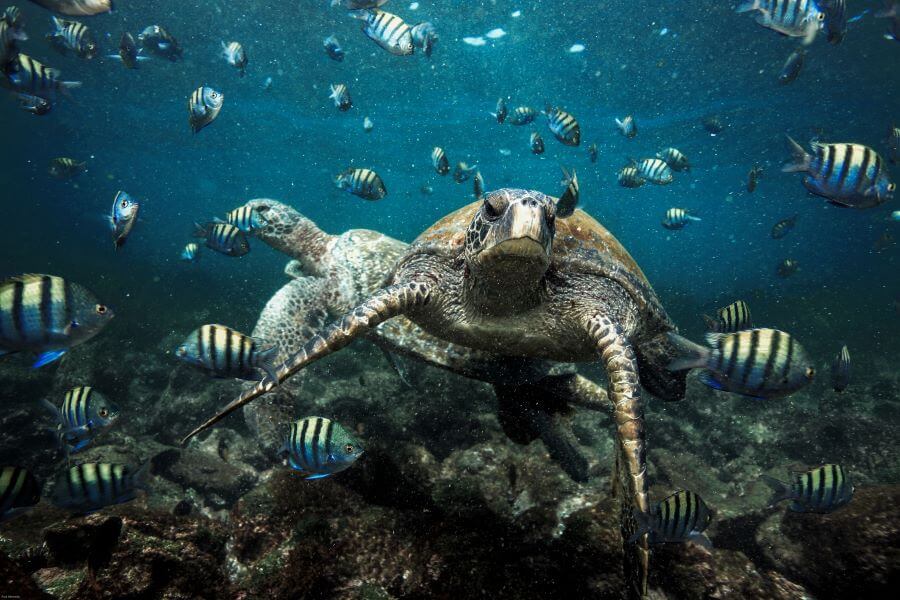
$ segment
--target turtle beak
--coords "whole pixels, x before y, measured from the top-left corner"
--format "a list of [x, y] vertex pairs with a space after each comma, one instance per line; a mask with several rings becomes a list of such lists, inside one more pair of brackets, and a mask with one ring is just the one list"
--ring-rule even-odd
[[510, 204], [499, 222], [493, 227], [489, 238], [493, 238], [493, 244], [488, 243], [481, 254], [482, 260], [499, 259], [518, 261], [536, 262], [545, 266], [549, 265], [553, 236], [553, 216], [548, 217], [545, 207], [530, 198], [523, 201]]

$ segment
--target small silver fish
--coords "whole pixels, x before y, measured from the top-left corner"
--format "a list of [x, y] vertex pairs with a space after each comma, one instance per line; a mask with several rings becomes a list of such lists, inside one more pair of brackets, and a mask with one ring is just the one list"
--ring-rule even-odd
[[516, 108], [506, 117], [512, 125], [520, 126], [532, 123], [537, 115], [537, 111], [531, 107], [525, 106], [520, 106]]
[[372, 120], [367, 116], [366, 116], [363, 121], [363, 128], [364, 132], [369, 133], [373, 130], [374, 126], [374, 124]]
[[335, 106], [342, 112], [349, 110], [352, 106], [352, 101], [347, 86], [342, 83], [334, 85], [330, 85], [330, 94], [329, 98], [333, 100]]
[[647, 158], [635, 163], [636, 168], [644, 179], [656, 185], [666, 185], [672, 182], [674, 178], [672, 171], [667, 162], [659, 158]]
[[615, 122], [621, 133], [623, 135], [627, 138], [634, 138], [638, 132], [638, 128], [633, 115], [628, 115], [621, 120], [616, 117]]
[[598, 148], [596, 143], [592, 143], [587, 149], [588, 155], [591, 163], [596, 163], [598, 159]]
[[331, 35], [323, 40], [323, 46], [328, 56], [332, 59], [338, 62], [342, 62], [345, 56], [345, 52], [341, 47], [338, 41], [334, 35]]
[[21, 109], [36, 115], [41, 116], [47, 114], [52, 109], [53, 105], [49, 100], [40, 97], [27, 94], [16, 94]]
[[238, 69], [240, 77], [244, 77], [248, 60], [247, 55], [242, 45], [235, 41], [230, 42], [227, 44], [223, 41], [221, 43], [223, 51], [223, 56], [230, 65]]
[[119, 191], [115, 196], [111, 212], [110, 219], [114, 242], [116, 250], [119, 250], [125, 243], [133, 228], [136, 223], [140, 207], [140, 203], [124, 191]]

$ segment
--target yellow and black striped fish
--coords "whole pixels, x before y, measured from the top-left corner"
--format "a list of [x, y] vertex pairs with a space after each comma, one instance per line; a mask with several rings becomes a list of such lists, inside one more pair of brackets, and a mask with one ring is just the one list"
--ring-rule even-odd
[[90, 16], [109, 12], [113, 10], [113, 0], [31, 0], [49, 10], [62, 14], [70, 16]]
[[64, 54], [70, 51], [82, 58], [91, 59], [96, 55], [97, 45], [88, 27], [79, 22], [61, 19], [52, 15], [53, 23], [55, 27], [54, 31], [47, 35], [47, 38], [55, 48]]
[[673, 181], [673, 175], [672, 170], [666, 162], [659, 158], [647, 158], [640, 161], [636, 161], [635, 165], [642, 178], [654, 184], [661, 185], [667, 185]]
[[215, 377], [234, 378], [255, 381], [265, 379], [258, 371], [262, 371], [274, 381], [278, 381], [272, 361], [277, 351], [275, 346], [262, 347], [252, 338], [226, 326], [217, 324], [208, 324], [200, 327], [191, 333], [175, 351], [176, 357], [185, 362], [208, 372]]
[[61, 74], [59, 70], [51, 68], [23, 53], [18, 53], [6, 66], [3, 71], [7, 81], [12, 89], [17, 92], [24, 93], [52, 100], [58, 93], [69, 94], [70, 90], [82, 86], [81, 82], [71, 81], [61, 81], [59, 78]]
[[805, 472], [789, 471], [789, 482], [786, 483], [765, 475], [762, 476], [763, 481], [773, 489], [774, 493], [768, 504], [772, 506], [784, 500], [791, 500], [790, 510], [796, 512], [821, 513], [829, 513], [849, 503], [853, 497], [854, 487], [841, 466], [836, 464], [827, 464]]
[[795, 226], [798, 215], [798, 213], [788, 218], [778, 221], [772, 228], [770, 234], [773, 239], [780, 239], [786, 236]]
[[691, 215], [686, 209], [675, 207], [666, 210], [666, 215], [662, 223], [663, 227], [670, 230], [679, 230], [683, 228], [688, 221], [701, 221], [701, 218]]
[[687, 157], [679, 150], [672, 147], [667, 147], [657, 154], [657, 157], [665, 161], [672, 170], [677, 172], [686, 171], [690, 171], [691, 165]]
[[198, 244], [192, 242], [187, 244], [182, 251], [180, 256], [181, 260], [188, 262], [197, 262], [200, 257], [200, 248]]
[[803, 172], [807, 174], [803, 180], [804, 186], [812, 193], [825, 198], [835, 205], [862, 209], [876, 206], [892, 198], [896, 189], [896, 184], [891, 181], [887, 168], [879, 154], [869, 147], [854, 143], [823, 143], [815, 142], [811, 144], [812, 154], [808, 153], [796, 142], [788, 136], [788, 141], [794, 160], [783, 167], [784, 172]]
[[526, 106], [518, 106], [505, 118], [513, 125], [520, 126], [532, 123], [535, 119], [537, 115], [537, 111], [530, 107]]
[[119, 410], [117, 406], [110, 402], [100, 393], [90, 386], [80, 386], [66, 392], [62, 405], [58, 408], [45, 398], [44, 405], [56, 415], [58, 421], [57, 434], [60, 445], [68, 454], [79, 452], [91, 443], [95, 435], [109, 428], [119, 418]]
[[799, 269], [799, 263], [794, 259], [788, 258], [781, 261], [776, 268], [776, 274], [782, 278], [786, 278], [796, 273]]
[[725, 307], [718, 309], [715, 319], [704, 315], [705, 320], [710, 331], [722, 333], [731, 333], [752, 328], [752, 318], [748, 304], [742, 300], [738, 300]]
[[791, 37], [802, 37], [807, 44], [812, 42], [817, 32], [822, 29], [826, 16], [817, 4], [816, 0], [746, 0], [735, 10], [739, 13], [754, 11], [759, 11], [756, 21], [759, 25], [773, 30], [783, 35]]
[[564, 168], [562, 168], [563, 178], [561, 183], [565, 188], [556, 205], [556, 213], [558, 217], [565, 218], [572, 215], [580, 199], [580, 190], [577, 175], [574, 170], [570, 173]]
[[542, 138], [538, 132], [532, 132], [530, 136], [530, 148], [532, 153], [538, 155], [545, 153], [545, 146]]
[[51, 160], [48, 166], [48, 173], [53, 177], [60, 180], [70, 179], [86, 171], [87, 167], [86, 162], [66, 157], [60, 157]]
[[250, 250], [249, 243], [241, 230], [233, 225], [221, 222], [214, 222], [203, 225], [195, 223], [194, 237], [206, 238], [206, 247], [231, 257], [238, 257], [246, 255]]
[[8, 279], [0, 284], [0, 355], [23, 351], [41, 353], [34, 367], [41, 367], [61, 357], [68, 349], [93, 337], [109, 322], [114, 313], [107, 306], [99, 303], [91, 293], [81, 286], [56, 276], [39, 274], [26, 274]]
[[414, 51], [414, 44], [411, 27], [396, 15], [377, 9], [354, 11], [350, 15], [364, 21], [363, 32], [372, 40], [382, 48], [395, 55], [411, 55]]
[[375, 171], [365, 168], [350, 168], [336, 176], [335, 181], [336, 186], [364, 199], [373, 201], [383, 199], [387, 194], [387, 190], [381, 178]]
[[567, 146], [578, 146], [580, 143], [581, 132], [579, 123], [572, 114], [555, 107], [548, 107], [545, 112], [548, 119], [548, 125], [551, 131], [560, 142]]
[[440, 147], [434, 147], [431, 154], [431, 159], [433, 167], [438, 174], [445, 175], [449, 173], [450, 169], [449, 163], [444, 150]]
[[342, 83], [334, 85], [330, 85], [330, 94], [329, 98], [333, 100], [335, 106], [342, 112], [349, 110], [352, 106], [352, 101], [347, 86]]
[[668, 367], [674, 371], [696, 368], [706, 369], [700, 376], [701, 382], [714, 389], [726, 391], [761, 399], [787, 396], [810, 383], [815, 373], [812, 363], [802, 346], [790, 335], [779, 330], [762, 328], [746, 330], [733, 333], [706, 333], [706, 339], [709, 347], [703, 347], [675, 334], [667, 334], [677, 356]]
[[844, 345], [836, 356], [831, 366], [832, 387], [837, 392], [842, 392], [850, 385], [851, 363], [848, 347]]
[[645, 182], [644, 178], [642, 178], [636, 166], [632, 165], [627, 165], [620, 170], [618, 176], [618, 181], [621, 186], [628, 188], [637, 188], [642, 186]]
[[28, 38], [27, 34], [11, 25], [5, 19], [0, 19], [0, 65], [6, 65], [18, 52], [17, 42], [26, 41]]
[[681, 543], [692, 541], [710, 549], [711, 543], [704, 533], [712, 521], [713, 513], [699, 495], [687, 490], [679, 490], [656, 504], [648, 516], [635, 510], [635, 518], [638, 522], [638, 528], [629, 541], [633, 543], [646, 533], [649, 533], [649, 544], [665, 543]]
[[136, 498], [138, 489], [145, 489], [143, 479], [149, 468], [149, 463], [136, 470], [127, 465], [104, 463], [85, 463], [67, 469], [58, 476], [53, 492], [52, 500], [54, 505], [81, 514], [95, 511], [107, 506], [128, 502]]
[[226, 214], [226, 222], [236, 227], [245, 233], [252, 234], [266, 226], [266, 221], [258, 211], [253, 207], [245, 205], [234, 209]]
[[239, 42], [233, 41], [229, 43], [222, 42], [223, 54], [228, 63], [239, 70], [239, 76], [244, 78], [247, 61], [248, 63], [247, 55], [242, 45]]
[[339, 424], [327, 418], [319, 417], [308, 417], [291, 423], [284, 443], [278, 455], [287, 455], [291, 467], [304, 475], [306, 479], [319, 479], [346, 469], [352, 465], [364, 451], [362, 444]]
[[0, 470], [0, 523], [7, 521], [26, 512], [38, 503], [40, 499], [41, 487], [34, 475], [30, 472], [17, 466], [2, 466]]
[[189, 124], [193, 132], [196, 133], [211, 123], [217, 118], [222, 108], [224, 100], [224, 95], [210, 87], [206, 86], [201, 86], [194, 91], [189, 98], [188, 104], [189, 114]]

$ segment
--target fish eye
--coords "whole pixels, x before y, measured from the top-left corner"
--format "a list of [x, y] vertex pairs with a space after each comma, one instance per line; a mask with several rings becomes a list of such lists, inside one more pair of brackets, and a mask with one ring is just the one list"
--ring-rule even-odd
[[817, 16], [818, 20], [820, 21], [824, 21], [825, 19], [825, 14], [823, 13], [819, 13]]
[[96, 305], [95, 310], [96, 314], [100, 315], [104, 315], [108, 312], [108, 308], [105, 305], [100, 304]]
[[894, 183], [890, 183], [887, 187], [887, 191], [890, 192], [894, 192], [896, 189], [896, 184]]
[[354, 451], [354, 447], [353, 445], [348, 443], [344, 446], [344, 450], [346, 454], [352, 454]]
[[78, 328], [80, 325], [80, 324], [77, 320], [73, 320], [70, 324], [70, 327], [74, 329], [74, 328]]
[[807, 367], [806, 372], [806, 378], [812, 380], [815, 374], [815, 369], [812, 367]]
[[129, 204], [127, 200], [122, 200], [121, 205], [120, 205], [123, 209], [128, 207], [128, 203]]
[[109, 415], [109, 410], [105, 407], [104, 407], [100, 409], [98, 413], [100, 417], [105, 418]]

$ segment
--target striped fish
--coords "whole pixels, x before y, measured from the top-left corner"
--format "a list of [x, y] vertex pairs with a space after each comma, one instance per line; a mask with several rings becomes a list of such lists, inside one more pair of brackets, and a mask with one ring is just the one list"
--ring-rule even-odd
[[261, 347], [256, 340], [226, 326], [217, 324], [208, 324], [200, 327], [191, 333], [175, 351], [176, 357], [185, 362], [208, 372], [215, 377], [241, 379], [251, 381], [257, 381], [265, 379], [258, 371], [262, 370], [271, 380], [278, 381], [272, 362], [278, 349], [274, 346]]
[[377, 9], [370, 9], [352, 12], [351, 16], [364, 21], [363, 32], [372, 40], [382, 48], [395, 55], [411, 55], [414, 51], [414, 45], [411, 28], [399, 16]]
[[200, 248], [198, 244], [193, 242], [187, 244], [182, 251], [180, 258], [181, 260], [189, 262], [197, 262], [200, 257]]
[[345, 54], [344, 50], [341, 47], [337, 39], [333, 34], [323, 40], [323, 46], [328, 56], [333, 60], [339, 62], [343, 61]]
[[691, 541], [708, 548], [713, 547], [704, 532], [712, 521], [713, 513], [699, 495], [687, 490], [679, 490], [655, 505], [649, 515], [637, 511], [633, 512], [639, 528], [628, 542], [634, 544], [643, 534], [649, 534], [649, 544], [666, 543], [682, 543]]
[[211, 123], [217, 118], [222, 108], [224, 100], [224, 95], [210, 87], [204, 86], [199, 86], [191, 95], [188, 102], [189, 118], [189, 124], [193, 132], [196, 133]]
[[109, 58], [117, 59], [121, 61], [126, 68], [131, 69], [136, 69], [139, 62], [149, 60], [149, 57], [139, 56], [139, 52], [133, 36], [128, 32], [124, 32], [121, 37], [117, 55], [109, 55]]
[[348, 111], [352, 106], [352, 101], [347, 86], [342, 83], [334, 85], [330, 85], [330, 93], [329, 98], [333, 100], [335, 106], [341, 111]]
[[508, 108], [505, 99], [501, 97], [498, 100], [496, 106], [496, 112], [490, 114], [497, 120], [499, 124], [503, 124], [508, 114]]
[[75, 387], [65, 393], [62, 405], [58, 408], [48, 400], [43, 400], [44, 405], [56, 415], [58, 423], [56, 433], [60, 446], [69, 454], [76, 453], [88, 446], [96, 435], [111, 427], [119, 417], [119, 408], [110, 402], [100, 393], [90, 386]]
[[525, 106], [518, 106], [507, 116], [507, 120], [513, 125], [520, 126], [532, 123], [536, 119], [537, 113], [533, 108]]
[[18, 52], [17, 42], [28, 40], [27, 34], [11, 25], [5, 20], [0, 20], [0, 65], [4, 65], [15, 57]]
[[832, 44], [838, 44], [845, 38], [848, 22], [846, 0], [815, 0], [825, 14], [825, 27], [828, 42]]
[[756, 165], [752, 167], [748, 174], [748, 179], [746, 188], [749, 193], [753, 193], [758, 186], [758, 182], [763, 173], [762, 167]]
[[352, 465], [364, 451], [360, 442], [338, 423], [324, 417], [308, 417], [291, 423], [284, 443], [278, 454], [287, 456], [291, 467], [304, 475], [306, 479], [319, 479], [346, 469]]
[[3, 73], [11, 88], [16, 92], [25, 93], [47, 99], [53, 100], [57, 93], [69, 94], [70, 90], [82, 86], [81, 82], [60, 80], [61, 72], [45, 65], [23, 53], [19, 53], [3, 68]]
[[8, 6], [0, 17], [0, 21], [4, 22], [10, 27], [14, 29], [20, 30], [24, 28], [24, 19], [22, 16], [21, 11], [18, 7], [13, 5], [14, 6]]
[[714, 136], [720, 133], [724, 130], [724, 124], [718, 115], [706, 115], [701, 121], [704, 130]]
[[177, 41], [166, 29], [158, 25], [152, 25], [145, 28], [138, 36], [138, 41], [146, 51], [174, 62], [178, 61], [184, 53]]
[[47, 35], [47, 38], [55, 48], [64, 54], [70, 51], [82, 58], [91, 59], [96, 55], [97, 45], [88, 27], [80, 22], [62, 19], [52, 16], [52, 20], [55, 27], [54, 31]]
[[710, 347], [703, 347], [675, 334], [667, 334], [677, 353], [676, 359], [668, 366], [673, 371], [696, 368], [706, 369], [700, 376], [701, 382], [714, 389], [726, 391], [761, 399], [787, 396], [810, 383], [815, 373], [812, 363], [802, 346], [790, 334], [774, 329], [752, 329], [731, 333], [706, 333], [706, 340]]
[[786, 236], [791, 231], [794, 229], [798, 215], [796, 214], [790, 217], [779, 221], [773, 226], [770, 234], [773, 239], [780, 239]]
[[414, 45], [422, 49], [426, 57], [430, 57], [433, 51], [434, 47], [439, 38], [433, 24], [429, 22], [422, 22], [412, 27], [411, 32]]
[[837, 392], [843, 392], [848, 386], [850, 381], [851, 369], [851, 362], [848, 348], [845, 344], [835, 358], [831, 366], [831, 376], [833, 389]]
[[374, 201], [384, 198], [387, 194], [386, 188], [381, 178], [375, 171], [365, 168], [350, 168], [335, 177], [335, 184], [338, 188], [365, 199]]
[[40, 97], [27, 94], [16, 94], [21, 109], [36, 115], [41, 116], [47, 114], [53, 107], [52, 102]]
[[71, 179], [87, 170], [86, 162], [79, 161], [68, 157], [60, 157], [51, 160], [48, 166], [48, 173], [55, 178], [61, 180]]
[[27, 470], [14, 466], [1, 466], [0, 471], [0, 523], [7, 521], [26, 512], [40, 501], [41, 486], [34, 475]]
[[70, 16], [90, 16], [110, 12], [113, 8], [113, 0], [33, 0], [31, 1], [51, 11]]
[[598, 159], [598, 148], [596, 143], [592, 143], [587, 149], [588, 155], [591, 163], [596, 163]]
[[244, 77], [245, 73], [245, 69], [248, 61], [246, 53], [242, 45], [235, 41], [227, 43], [221, 42], [223, 51], [223, 55], [228, 64], [238, 69], [240, 77]]
[[476, 200], [483, 200], [485, 186], [483, 178], [479, 170], [475, 174], [473, 178], [473, 192]]
[[666, 162], [659, 158], [647, 158], [635, 163], [635, 165], [644, 179], [658, 185], [667, 185], [673, 181], [673, 175], [672, 170]]
[[556, 204], [556, 213], [558, 217], [565, 218], [572, 215], [580, 199], [580, 190], [577, 175], [574, 170], [570, 173], [564, 168], [562, 168], [563, 178], [561, 182], [565, 189]]
[[53, 490], [52, 501], [54, 505], [83, 515], [111, 505], [125, 503], [136, 498], [138, 489], [145, 489], [143, 479], [148, 471], [149, 462], [136, 470], [127, 465], [104, 463], [86, 463], [66, 469], [58, 476]]
[[538, 132], [532, 132], [530, 136], [530, 148], [532, 153], [538, 155], [545, 153], [545, 146], [542, 138]]
[[548, 125], [551, 131], [558, 140], [563, 144], [567, 146], [578, 146], [580, 143], [581, 132], [579, 123], [572, 114], [555, 107], [548, 107], [544, 113], [548, 119]]
[[688, 221], [701, 221], [701, 218], [691, 215], [686, 209], [674, 207], [667, 210], [665, 218], [662, 222], [662, 226], [670, 230], [679, 230], [683, 228]]
[[450, 169], [449, 163], [444, 150], [440, 147], [434, 147], [431, 154], [431, 158], [432, 164], [436, 172], [441, 175], [445, 175], [449, 173]]
[[227, 213], [225, 222], [239, 229], [246, 234], [252, 234], [266, 226], [267, 222], [255, 208], [250, 206], [245, 205], [234, 209]]
[[776, 271], [777, 275], [782, 278], [786, 278], [796, 273], [799, 269], [799, 263], [795, 259], [788, 258], [781, 261], [778, 265]]
[[124, 191], [118, 191], [114, 199], [110, 217], [110, 223], [112, 230], [114, 243], [117, 250], [123, 246], [137, 221], [138, 214], [140, 209], [140, 203]]
[[691, 166], [689, 160], [682, 152], [677, 149], [669, 146], [657, 154], [657, 157], [665, 161], [672, 170], [677, 172], [686, 171], [690, 171]]
[[455, 183], [462, 183], [466, 181], [477, 171], [478, 165], [468, 166], [466, 162], [459, 161], [456, 166], [453, 175]]
[[704, 318], [710, 331], [721, 333], [732, 333], [752, 328], [752, 318], [748, 304], [742, 300], [738, 300], [727, 306], [717, 310], [715, 319], [705, 316]]
[[855, 490], [851, 482], [840, 465], [834, 464], [827, 464], [805, 472], [789, 471], [789, 482], [783, 482], [765, 475], [762, 476], [763, 481], [773, 489], [774, 493], [769, 502], [770, 507], [784, 500], [791, 500], [790, 510], [796, 512], [821, 513], [829, 513], [849, 503]]
[[797, 79], [804, 65], [806, 52], [802, 46], [795, 49], [787, 58], [779, 74], [778, 79], [779, 84], [788, 85]]
[[886, 166], [878, 153], [864, 145], [852, 143], [811, 143], [812, 154], [805, 152], [801, 146], [788, 136], [789, 143], [793, 157], [793, 162], [786, 164], [782, 170], [786, 172], [807, 172], [802, 184], [812, 193], [824, 197], [837, 206], [857, 208], [861, 209], [874, 207], [892, 198], [897, 185], [890, 181]]
[[637, 125], [633, 115], [627, 115], [624, 119], [620, 120], [616, 117], [615, 122], [622, 135], [623, 135], [627, 138], [633, 138], [637, 135], [638, 131]]
[[627, 165], [620, 170], [618, 176], [618, 182], [622, 187], [631, 188], [637, 188], [642, 186], [646, 182], [641, 176], [637, 168], [633, 165]]
[[803, 38], [806, 44], [811, 43], [820, 29], [824, 26], [826, 15], [818, 6], [815, 0], [746, 0], [735, 10], [739, 13], [755, 11], [761, 13], [755, 18], [758, 24], [786, 36]]
[[82, 286], [52, 275], [26, 274], [8, 279], [0, 284], [0, 355], [23, 351], [41, 353], [33, 368], [43, 366], [59, 358], [70, 348], [88, 340], [98, 333], [113, 316], [113, 311], [105, 305], [98, 303], [96, 298]]
[[194, 237], [205, 238], [207, 247], [223, 254], [233, 257], [245, 256], [250, 250], [249, 244], [243, 232], [235, 226], [228, 223], [213, 222], [203, 225], [195, 223]]
[[889, 160], [895, 164], [900, 160], [900, 127], [894, 126], [893, 125], [889, 128], [886, 141], [889, 151]]

